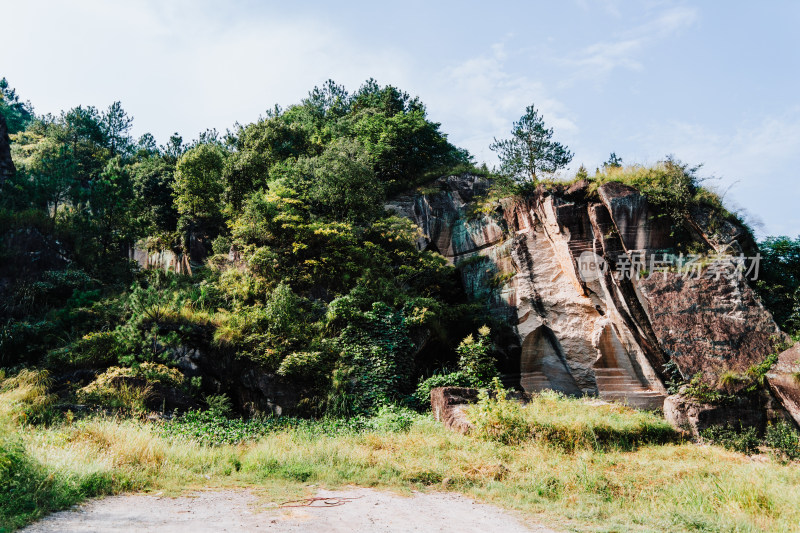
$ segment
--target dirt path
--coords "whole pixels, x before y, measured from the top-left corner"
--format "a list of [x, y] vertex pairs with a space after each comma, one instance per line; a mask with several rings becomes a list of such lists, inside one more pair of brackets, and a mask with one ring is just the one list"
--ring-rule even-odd
[[320, 490], [316, 496], [330, 498], [327, 505], [319, 500], [310, 506], [273, 508], [258, 505], [258, 497], [246, 490], [226, 490], [197, 492], [188, 496], [173, 498], [144, 495], [117, 496], [93, 501], [75, 510], [56, 513], [22, 530], [26, 533], [121, 532], [168, 532], [187, 533], [261, 531], [281, 533], [339, 533], [366, 532], [395, 533], [453, 531], [461, 533], [487, 533], [491, 532], [514, 533], [556, 533], [552, 530], [533, 524], [524, 524], [509, 513], [491, 505], [481, 504], [461, 495], [449, 493], [417, 493], [408, 498], [388, 492], [359, 488], [334, 491]]

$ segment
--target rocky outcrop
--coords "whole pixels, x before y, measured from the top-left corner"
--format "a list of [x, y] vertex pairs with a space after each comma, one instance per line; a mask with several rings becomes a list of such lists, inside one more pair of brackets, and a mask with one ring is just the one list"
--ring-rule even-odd
[[478, 392], [476, 389], [456, 387], [441, 387], [432, 389], [430, 395], [432, 412], [435, 420], [442, 423], [447, 427], [463, 434], [469, 433], [473, 426], [466, 416], [464, 409], [469, 405], [477, 402], [478, 398]]
[[661, 347], [669, 358], [676, 362], [685, 376], [703, 375], [706, 382], [713, 383], [725, 372], [744, 373], [752, 366], [760, 363], [775, 350], [776, 342], [782, 336], [772, 317], [763, 307], [752, 289], [742, 280], [719, 278], [687, 279], [675, 273], [666, 273], [641, 281], [640, 292], [653, 328]]
[[176, 273], [187, 274], [191, 275], [192, 270], [188, 255], [174, 252], [170, 250], [159, 250], [151, 251], [139, 244], [129, 250], [129, 258], [134, 261], [143, 269], [160, 269], [166, 271], [172, 271]]
[[767, 376], [767, 381], [772, 392], [780, 401], [786, 411], [796, 424], [800, 427], [800, 342], [779, 354], [778, 361], [770, 370]]
[[677, 394], [667, 397], [664, 403], [664, 415], [667, 421], [674, 427], [682, 431], [688, 436], [696, 438], [701, 437], [703, 431], [713, 426], [730, 427], [736, 429], [753, 427], [760, 431], [765, 427], [767, 416], [764, 408], [755, 398], [742, 398], [738, 402], [715, 405], [698, 402]]
[[300, 400], [310, 396], [310, 387], [301, 382], [288, 379], [266, 371], [256, 363], [229, 353], [222, 353], [211, 348], [193, 348], [181, 347], [173, 356], [179, 369], [189, 378], [201, 377], [203, 390], [207, 394], [228, 394], [237, 410], [248, 415], [264, 414], [277, 416], [282, 415], [311, 415]]
[[[417, 246], [439, 252], [458, 268], [469, 297], [486, 302], [494, 314], [512, 323], [519, 340], [514, 357], [518, 364], [516, 370], [503, 376], [505, 382], [531, 392], [549, 388], [575, 395], [597, 395], [606, 399], [624, 401], [638, 407], [660, 408], [666, 396], [666, 362], [673, 361], [685, 378], [701, 372], [710, 382], [727, 370], [740, 372], [771, 354], [779, 331], [769, 313], [763, 308], [743, 276], [719, 279], [705, 277], [689, 280], [674, 268], [661, 268], [654, 273], [652, 259], [678, 261], [669, 220], [634, 189], [619, 183], [606, 183], [593, 193], [587, 181], [548, 190], [541, 187], [527, 197], [483, 200], [489, 184], [481, 178], [467, 175], [441, 178], [424, 192], [411, 192], [395, 199], [386, 207], [412, 219], [423, 230]], [[710, 253], [743, 252], [751, 246], [748, 232], [728, 220], [718, 225], [707, 213], [689, 224], [697, 246]]]
[[10, 143], [6, 121], [2, 114], [0, 114], [0, 185], [4, 184], [6, 180], [12, 177], [16, 171], [10, 152]]

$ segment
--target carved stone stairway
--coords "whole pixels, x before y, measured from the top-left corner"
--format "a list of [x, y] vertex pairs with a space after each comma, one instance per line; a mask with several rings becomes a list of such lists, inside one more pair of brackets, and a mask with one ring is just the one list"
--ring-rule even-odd
[[636, 379], [620, 368], [594, 368], [600, 398], [604, 400], [624, 403], [632, 407], [643, 409], [662, 409], [666, 396], [660, 392], [651, 390], [644, 386]]

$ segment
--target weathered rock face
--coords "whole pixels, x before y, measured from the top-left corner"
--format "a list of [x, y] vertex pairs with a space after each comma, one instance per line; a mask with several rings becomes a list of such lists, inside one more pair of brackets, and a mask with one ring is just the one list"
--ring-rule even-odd
[[16, 171], [11, 157], [10, 148], [10, 143], [8, 133], [7, 124], [5, 119], [1, 113], [0, 116], [0, 185], [2, 185], [6, 180], [14, 175]]
[[463, 434], [468, 433], [473, 427], [464, 410], [466, 406], [478, 402], [478, 393], [477, 389], [456, 387], [439, 387], [431, 390], [431, 408], [435, 420], [442, 423], [447, 427]]
[[301, 399], [309, 395], [303, 383], [296, 382], [264, 371], [259, 366], [230, 354], [225, 354], [203, 349], [187, 349], [174, 354], [178, 368], [188, 377], [202, 376], [204, 392], [213, 394], [226, 393], [230, 395], [235, 407], [246, 414], [298, 415], [307, 415], [300, 404]]
[[[492, 312], [513, 324], [519, 337], [519, 372], [504, 376], [508, 384], [520, 385], [527, 392], [550, 388], [576, 395], [589, 394], [648, 408], [661, 407], [666, 396], [664, 363], [673, 360], [685, 377], [702, 371], [711, 380], [725, 370], [742, 371], [771, 353], [778, 328], [743, 278], [684, 280], [682, 274], [665, 270], [647, 278], [625, 275], [625, 267], [642, 254], [646, 257], [675, 248], [668, 221], [657, 212], [637, 190], [615, 182], [600, 186], [596, 196], [589, 193], [588, 182], [550, 191], [541, 188], [527, 198], [508, 198], [482, 205], [480, 197], [488, 188], [486, 181], [470, 175], [437, 179], [435, 193], [406, 193], [386, 206], [414, 220], [423, 231], [417, 245], [440, 252], [460, 269], [465, 287], [471, 297], [488, 303]], [[708, 214], [691, 222], [699, 245], [713, 252], [743, 252], [753, 248], [747, 231], [729, 223], [713, 230]], [[593, 264], [606, 268], [586, 269]]]
[[744, 399], [735, 404], [712, 405], [696, 402], [679, 395], [671, 395], [664, 401], [664, 414], [667, 421], [675, 427], [683, 431], [689, 436], [696, 438], [700, 437], [703, 431], [709, 427], [716, 426], [739, 428], [747, 428], [752, 427], [761, 430], [765, 427], [767, 417], [764, 407], [755, 399], [750, 398]]
[[767, 375], [767, 379], [772, 392], [780, 401], [787, 412], [799, 427], [800, 425], [800, 342], [779, 355], [777, 364], [772, 367]]
[[722, 372], [729, 370], [740, 374], [764, 360], [773, 350], [780, 333], [770, 314], [764, 310], [753, 290], [745, 282], [725, 279], [685, 279], [673, 272], [663, 276], [659, 274], [641, 282], [640, 292], [653, 328], [666, 355], [676, 362], [684, 375], [691, 376], [701, 372], [709, 383], [718, 378]]

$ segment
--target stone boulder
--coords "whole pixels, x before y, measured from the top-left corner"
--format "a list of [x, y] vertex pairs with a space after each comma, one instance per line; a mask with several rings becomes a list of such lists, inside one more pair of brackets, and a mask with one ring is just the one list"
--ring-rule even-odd
[[617, 232], [626, 250], [656, 250], [674, 247], [674, 241], [671, 236], [671, 225], [662, 218], [658, 217], [658, 213], [652, 208], [646, 198], [637, 190], [629, 186], [615, 182], [610, 182], [602, 185], [598, 188], [598, 193], [604, 205], [609, 212], [613, 221]]
[[767, 381], [772, 392], [780, 401], [788, 414], [796, 424], [800, 425], [800, 342], [780, 354], [777, 362], [770, 370], [767, 375]]
[[447, 427], [463, 434], [467, 434], [471, 430], [473, 426], [466, 416], [464, 409], [469, 405], [478, 402], [478, 389], [458, 387], [439, 387], [431, 390], [431, 403], [432, 411], [435, 420], [441, 422]]
[[673, 272], [656, 274], [640, 281], [638, 285], [640, 298], [645, 305], [649, 320], [662, 348], [672, 361], [676, 362], [686, 379], [699, 373], [708, 384], [716, 383], [721, 375], [728, 371], [744, 374], [752, 366], [763, 362], [768, 355], [773, 353], [784, 336], [770, 314], [745, 279], [688, 278]]
[[688, 436], [699, 438], [702, 432], [706, 429], [713, 426], [731, 426], [737, 428], [744, 428], [755, 427], [758, 431], [762, 431], [766, 423], [766, 415], [765, 410], [758, 401], [751, 399], [743, 399], [731, 404], [715, 405], [702, 403], [678, 394], [667, 397], [664, 403], [664, 416], [671, 425]]

